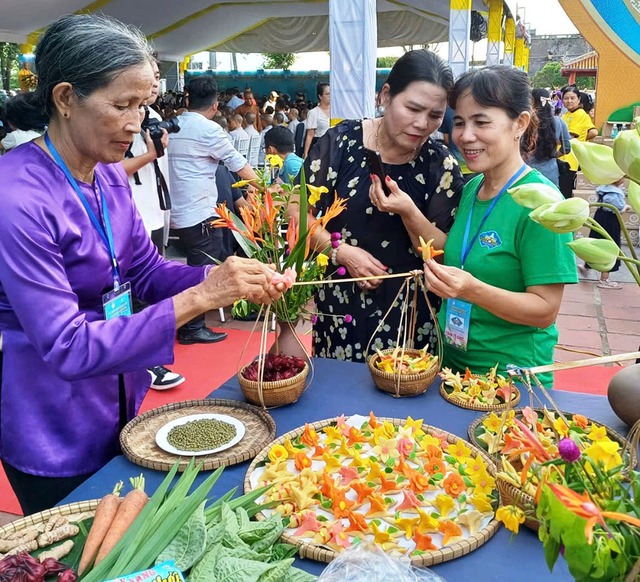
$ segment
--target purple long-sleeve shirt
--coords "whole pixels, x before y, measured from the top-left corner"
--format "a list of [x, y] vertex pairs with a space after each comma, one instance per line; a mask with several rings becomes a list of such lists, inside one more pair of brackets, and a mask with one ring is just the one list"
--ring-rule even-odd
[[[176, 327], [172, 296], [203, 281], [206, 269], [163, 260], [152, 243], [134, 206], [127, 178], [120, 164], [98, 165], [95, 170], [107, 201], [121, 278], [131, 283], [133, 294], [152, 305], [138, 314], [104, 321], [102, 295], [113, 288], [113, 276], [108, 251], [77, 196], [58, 166], [38, 145], [30, 142], [0, 157], [0, 326], [3, 336], [4, 364], [0, 403], [0, 457], [19, 470], [35, 475], [63, 477], [89, 473], [98, 469], [119, 452], [119, 373], [124, 375], [127, 418], [133, 418], [151, 382], [146, 368], [172, 362]], [[92, 184], [78, 184], [99, 217], [99, 192]]]

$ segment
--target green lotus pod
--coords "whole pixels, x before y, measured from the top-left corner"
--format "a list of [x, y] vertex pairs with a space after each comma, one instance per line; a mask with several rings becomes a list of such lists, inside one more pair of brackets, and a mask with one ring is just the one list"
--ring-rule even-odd
[[537, 183], [529, 183], [513, 187], [507, 191], [516, 203], [527, 208], [534, 209], [546, 204], [562, 201], [563, 197], [557, 188], [545, 184]]
[[546, 204], [535, 209], [530, 213], [529, 217], [549, 230], [558, 233], [567, 233], [576, 231], [583, 225], [589, 217], [589, 203], [585, 200], [581, 198], [571, 198], [550, 204]]
[[[580, 163], [580, 168], [589, 181], [595, 184], [601, 185], [612, 184], [624, 177], [624, 171], [619, 165], [614, 157], [614, 152], [611, 147], [600, 144], [589, 142], [583, 142], [576, 139], [571, 140], [572, 151]], [[614, 146], [618, 138], [614, 142]]]
[[640, 135], [635, 130], [626, 130], [618, 133], [613, 143], [613, 154], [615, 161], [619, 167], [628, 177], [637, 182], [640, 182]]
[[578, 257], [588, 263], [591, 268], [601, 272], [609, 272], [618, 258], [620, 251], [619, 247], [612, 241], [605, 239], [596, 239], [584, 237], [568, 243], [569, 246]]
[[628, 194], [628, 201], [634, 212], [640, 215], [640, 184], [633, 181], [629, 181]]

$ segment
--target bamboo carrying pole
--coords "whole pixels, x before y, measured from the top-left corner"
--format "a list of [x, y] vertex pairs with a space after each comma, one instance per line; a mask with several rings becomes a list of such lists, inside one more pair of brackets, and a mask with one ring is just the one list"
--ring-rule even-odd
[[[566, 362], [559, 362], [554, 364], [538, 366], [525, 369], [531, 374], [536, 374], [591, 366], [612, 363], [640, 358], [640, 352], [626, 353], [578, 360]], [[523, 374], [524, 368], [515, 367], [508, 370], [509, 376], [519, 376]]]

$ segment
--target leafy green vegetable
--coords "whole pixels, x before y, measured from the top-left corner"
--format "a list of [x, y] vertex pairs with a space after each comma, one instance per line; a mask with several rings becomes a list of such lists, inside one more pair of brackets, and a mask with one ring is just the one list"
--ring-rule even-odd
[[207, 546], [207, 534], [204, 509], [205, 503], [204, 501], [189, 519], [185, 525], [178, 533], [170, 543], [160, 554], [156, 559], [155, 565], [171, 559], [175, 562], [176, 567], [182, 571], [186, 571], [190, 568], [201, 558], [205, 551]]

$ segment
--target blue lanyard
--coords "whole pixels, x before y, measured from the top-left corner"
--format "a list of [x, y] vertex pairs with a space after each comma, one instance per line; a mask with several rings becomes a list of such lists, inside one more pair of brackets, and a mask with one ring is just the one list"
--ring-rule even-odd
[[106, 199], [96, 172], [95, 179], [100, 194], [102, 211], [104, 222], [104, 226], [98, 218], [80, 188], [76, 180], [70, 172], [66, 164], [52, 143], [47, 132], [44, 136], [45, 142], [55, 161], [65, 175], [68, 181], [78, 196], [94, 227], [102, 239], [110, 255], [113, 272], [114, 284], [114, 289], [117, 290], [120, 284], [120, 277], [115, 252], [115, 248], [112, 231]]
[[487, 219], [497, 204], [499, 200], [510, 187], [514, 184], [527, 168], [527, 164], [523, 164], [521, 168], [512, 176], [494, 199], [489, 207], [486, 211], [474, 236], [469, 240], [470, 229], [477, 196], [484, 180], [483, 178], [474, 194], [472, 206], [468, 216], [464, 234], [461, 252], [461, 268], [464, 269], [464, 264]]

